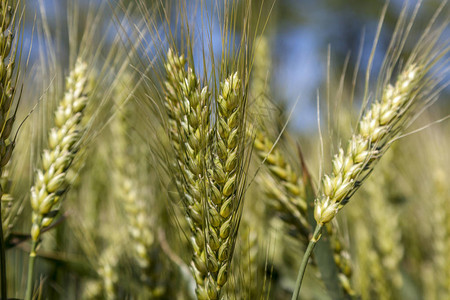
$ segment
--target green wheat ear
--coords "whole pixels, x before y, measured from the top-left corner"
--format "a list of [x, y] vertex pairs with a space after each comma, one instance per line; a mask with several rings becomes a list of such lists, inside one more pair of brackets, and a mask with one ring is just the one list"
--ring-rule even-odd
[[213, 157], [213, 165], [209, 171], [211, 180], [209, 185], [210, 195], [207, 200], [209, 217], [207, 243], [206, 251], [209, 274], [207, 286], [210, 299], [218, 299], [222, 288], [227, 281], [229, 269], [236, 237], [234, 232], [234, 228], [239, 207], [239, 191], [243, 152], [241, 139], [244, 132], [242, 126], [242, 105], [241, 82], [236, 72], [221, 83], [221, 92], [217, 100], [218, 109], [217, 116], [215, 150]]
[[169, 50], [165, 66], [167, 73], [167, 79], [165, 83], [166, 99], [165, 104], [168, 117], [169, 135], [176, 161], [171, 166], [177, 182], [177, 186], [185, 208], [185, 216], [189, 224], [192, 235], [190, 241], [194, 251], [191, 264], [191, 269], [197, 284], [197, 294], [199, 298], [207, 299], [205, 280], [208, 274], [205, 250], [204, 218], [206, 214], [203, 205], [205, 200], [206, 170], [209, 135], [210, 131], [209, 124], [209, 94], [206, 87], [202, 89], [198, 80], [192, 69], [186, 70], [186, 62], [183, 56], [177, 56], [173, 51]]
[[25, 299], [31, 299], [32, 293], [34, 262], [36, 255], [36, 249], [38, 245], [42, 230], [53, 222], [55, 216], [61, 204], [61, 200], [68, 187], [66, 179], [67, 172], [79, 149], [79, 144], [85, 129], [81, 122], [88, 99], [86, 92], [86, 78], [87, 64], [78, 59], [74, 68], [70, 73], [66, 80], [66, 91], [62, 100], [56, 110], [54, 122], [55, 126], [50, 129], [48, 140], [48, 149], [44, 150], [42, 156], [42, 166], [37, 171], [34, 185], [31, 189], [32, 224], [31, 231], [31, 236], [32, 244], [30, 254], [27, 287]]
[[[48, 149], [44, 150], [42, 157], [42, 168], [37, 170], [35, 183], [31, 190], [31, 205], [33, 210], [32, 219], [33, 223], [31, 231], [32, 241], [36, 243], [39, 239], [42, 228], [50, 225], [54, 218], [51, 213], [54, 209], [58, 209], [63, 192], [66, 190], [66, 173], [79, 149], [79, 142], [84, 130], [81, 124], [81, 120], [88, 99], [85, 91], [87, 65], [79, 59], [73, 70], [67, 79], [66, 84], [66, 92], [63, 99], [57, 108], [55, 114], [55, 127], [50, 129], [48, 144]], [[30, 255], [34, 256], [36, 252], [32, 251]]]
[[[14, 45], [14, 37], [13, 33], [14, 21], [15, 16], [13, 12], [13, 8], [5, 1], [0, 2], [0, 100], [0, 175], [3, 181], [8, 180], [3, 173], [3, 170], [10, 160], [15, 145], [15, 141], [11, 141], [10, 138], [16, 115], [11, 112], [12, 104], [14, 99], [15, 91], [13, 73], [16, 61], [16, 54], [12, 49]], [[10, 209], [13, 204], [12, 198], [3, 193], [5, 185], [0, 185], [0, 197], [1, 201], [0, 206], [2, 214], [0, 218], [2, 227], [2, 241], [7, 239], [12, 221], [14, 218]]]

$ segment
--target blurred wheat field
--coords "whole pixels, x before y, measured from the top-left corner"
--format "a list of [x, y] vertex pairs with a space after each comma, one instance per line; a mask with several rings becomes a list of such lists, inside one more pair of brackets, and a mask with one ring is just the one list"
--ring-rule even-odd
[[[450, 299], [450, 178], [449, 41], [449, 9], [447, 1], [367, 1], [368, 31], [358, 27], [357, 50], [334, 47], [332, 37], [319, 55], [324, 71], [313, 72], [287, 44], [281, 27], [294, 20], [304, 25], [302, 8], [310, 11], [314, 21], [316, 5], [279, 0], [172, 1], [76, 0], [53, 2], [20, 0], [0, 2], [0, 170], [1, 180], [0, 299], [427, 299]], [[328, 5], [348, 10], [349, 17], [362, 7], [344, 0]], [[311, 50], [314, 42], [305, 35], [296, 43]], [[287, 99], [294, 88], [298, 100]]]

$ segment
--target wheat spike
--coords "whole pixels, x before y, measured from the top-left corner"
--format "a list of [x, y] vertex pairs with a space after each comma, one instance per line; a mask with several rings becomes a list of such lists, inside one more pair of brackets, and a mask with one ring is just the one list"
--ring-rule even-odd
[[333, 170], [330, 175], [325, 175], [322, 181], [322, 195], [315, 201], [315, 218], [318, 224], [325, 224], [332, 220], [338, 211], [346, 204], [353, 193], [366, 177], [372, 169], [372, 165], [377, 162], [388, 147], [391, 139], [396, 136], [402, 128], [402, 120], [409, 112], [417, 90], [420, 80], [424, 75], [422, 69], [411, 63], [399, 76], [395, 86], [389, 85], [385, 88], [381, 101], [376, 101], [363, 116], [359, 124], [357, 132], [352, 137], [349, 142], [347, 152], [340, 148], [338, 153], [332, 161]]
[[[42, 228], [50, 225], [55, 215], [50, 213], [59, 208], [61, 196], [66, 189], [65, 177], [67, 170], [70, 166], [74, 158], [74, 155], [78, 152], [79, 142], [84, 130], [81, 124], [83, 113], [86, 106], [87, 100], [85, 87], [86, 83], [86, 73], [87, 65], [79, 59], [67, 79], [66, 86], [66, 92], [63, 99], [56, 110], [55, 117], [55, 126], [50, 130], [48, 144], [48, 149], [44, 150], [42, 157], [42, 168], [37, 171], [35, 183], [31, 190], [31, 205], [33, 210], [31, 235], [34, 242], [38, 242]], [[29, 255], [36, 255], [33, 252]]]
[[169, 49], [165, 66], [167, 73], [167, 79], [165, 83], [166, 95], [165, 105], [168, 116], [169, 134], [176, 158], [176, 162], [173, 166], [178, 188], [185, 207], [186, 218], [192, 232], [191, 244], [194, 251], [191, 266], [197, 285], [197, 294], [200, 299], [208, 299], [205, 281], [208, 273], [206, 260], [205, 247], [204, 221], [205, 213], [203, 207], [205, 197], [206, 161], [205, 157], [208, 153], [207, 147], [209, 139], [209, 93], [206, 87], [202, 89], [198, 80], [192, 69], [185, 70], [186, 61], [183, 56], [177, 56]]
[[449, 191], [446, 178], [448, 177], [443, 169], [436, 169], [434, 176], [434, 188], [435, 200], [433, 210], [433, 231], [434, 236], [433, 243], [433, 251], [434, 249], [433, 262], [435, 275], [434, 276], [436, 288], [436, 299], [446, 299], [450, 297], [450, 268], [448, 262], [448, 256], [450, 249], [450, 220], [449, 197]]
[[[3, 170], [10, 160], [15, 144], [15, 140], [11, 141], [10, 137], [15, 117], [15, 113], [11, 115], [11, 109], [15, 91], [14, 83], [12, 78], [15, 64], [15, 52], [11, 52], [14, 36], [12, 31], [13, 29], [11, 24], [14, 17], [12, 7], [8, 5], [7, 1], [0, 2], [0, 98], [1, 96], [0, 105], [0, 175], [3, 181], [8, 181], [7, 177], [3, 174]], [[0, 218], [2, 227], [2, 240], [7, 239], [12, 225], [15, 218], [13, 206], [14, 206], [13, 199], [10, 195], [4, 193], [4, 187], [3, 183], [0, 187]]]
[[210, 299], [218, 299], [222, 286], [228, 281], [228, 271], [230, 264], [236, 236], [234, 232], [234, 228], [238, 211], [240, 179], [239, 177], [242, 165], [243, 148], [241, 139], [243, 132], [242, 125], [242, 112], [241, 83], [236, 72], [221, 83], [221, 92], [217, 100], [217, 116], [215, 150], [212, 166], [210, 172], [211, 182], [209, 186], [211, 196], [207, 198], [209, 219], [206, 250], [209, 275], [208, 282], [208, 295]]
[[264, 159], [271, 176], [263, 174], [261, 180], [268, 196], [276, 200], [275, 207], [283, 213], [295, 227], [303, 239], [307, 241], [311, 229], [306, 219], [307, 211], [307, 204], [305, 198], [305, 193], [303, 181], [293, 170], [289, 163], [286, 162], [283, 155], [265, 135], [262, 131], [257, 131], [254, 142], [254, 147], [256, 150], [256, 154], [262, 162]]

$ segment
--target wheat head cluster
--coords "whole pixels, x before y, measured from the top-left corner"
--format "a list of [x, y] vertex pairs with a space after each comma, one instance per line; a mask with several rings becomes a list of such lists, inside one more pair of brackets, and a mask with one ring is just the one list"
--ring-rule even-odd
[[[449, 8], [446, 1], [383, 3], [377, 8], [378, 24], [362, 35], [359, 52], [335, 59], [332, 43], [323, 53], [325, 79], [313, 98], [301, 94], [297, 101], [284, 101], [279, 75], [276, 19], [286, 1], [276, 0], [147, 1], [143, 0], [64, 1], [66, 10], [61, 18], [54, 19], [46, 1], [0, 1], [0, 299], [284, 299], [439, 300], [450, 299], [450, 169], [449, 77]], [[314, 126], [294, 126], [304, 115], [313, 113]], [[312, 102], [315, 110], [303, 109]], [[288, 67], [302, 69], [302, 64]]]

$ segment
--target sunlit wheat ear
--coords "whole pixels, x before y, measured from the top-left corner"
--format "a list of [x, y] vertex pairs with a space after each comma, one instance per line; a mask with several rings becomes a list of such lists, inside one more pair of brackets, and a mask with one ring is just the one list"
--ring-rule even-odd
[[420, 81], [423, 77], [424, 70], [419, 66], [412, 64], [403, 69], [394, 86], [390, 85], [386, 86], [381, 99], [374, 102], [362, 117], [357, 130], [348, 143], [347, 152], [341, 148], [332, 161], [333, 170], [330, 175], [325, 175], [322, 181], [322, 195], [316, 200], [314, 216], [318, 224], [324, 224], [332, 220], [336, 214], [347, 202], [357, 188], [367, 176], [372, 169], [374, 164], [379, 160], [391, 141], [402, 129], [404, 117], [411, 112], [411, 102], [415, 99], [417, 90], [420, 86]]
[[185, 216], [189, 224], [191, 231], [190, 241], [194, 252], [191, 265], [192, 271], [197, 284], [197, 296], [203, 300], [208, 298], [205, 284], [205, 280], [208, 274], [205, 249], [204, 219], [206, 215], [204, 209], [207, 162], [209, 134], [209, 94], [206, 87], [202, 89], [198, 80], [192, 69], [186, 70], [186, 62], [183, 56], [177, 56], [173, 51], [169, 50], [165, 66], [167, 73], [167, 79], [165, 83], [166, 95], [165, 105], [167, 109], [169, 134], [176, 161], [172, 166], [173, 171], [185, 210]]
[[217, 100], [217, 113], [215, 143], [215, 150], [213, 156], [213, 163], [209, 172], [211, 181], [209, 185], [210, 191], [207, 201], [208, 207], [208, 221], [206, 246], [207, 266], [209, 273], [207, 286], [209, 299], [218, 299], [222, 286], [228, 281], [228, 274], [236, 238], [234, 230], [238, 220], [240, 197], [239, 192], [243, 157], [242, 136], [244, 132], [242, 126], [242, 108], [244, 104], [242, 96], [241, 83], [236, 72], [221, 83], [221, 90]]
[[[272, 207], [279, 211], [283, 217], [283, 221], [290, 226], [294, 226], [296, 232], [301, 240], [306, 244], [312, 229], [306, 219], [307, 215], [307, 209], [305, 187], [302, 179], [285, 160], [282, 153], [277, 149], [263, 133], [257, 131], [254, 143], [257, 155], [261, 160], [265, 159], [265, 163], [270, 173], [266, 173], [260, 174], [260, 180], [268, 196], [273, 199]], [[350, 282], [352, 271], [349, 255], [344, 246], [337, 232], [335, 227], [331, 225], [326, 228], [331, 241], [331, 247], [334, 253], [335, 262], [339, 272], [339, 280], [343, 289], [349, 296], [355, 293]]]
[[[87, 65], [79, 59], [68, 77], [66, 83], [66, 91], [63, 99], [56, 110], [55, 115], [55, 126], [49, 131], [48, 149], [44, 150], [42, 157], [42, 168], [37, 171], [34, 185], [31, 189], [32, 223], [31, 235], [32, 241], [37, 242], [40, 236], [42, 228], [50, 225], [53, 220], [60, 205], [60, 201], [63, 194], [67, 187], [65, 180], [67, 170], [70, 166], [78, 150], [78, 144], [83, 133], [84, 128], [80, 125], [84, 110], [88, 99], [85, 91]], [[29, 255], [34, 256], [34, 249]]]
[[[267, 196], [271, 199], [270, 204], [271, 209], [277, 211], [283, 221], [293, 233], [306, 245], [312, 229], [307, 219], [307, 210], [306, 193], [303, 180], [286, 160], [278, 146], [271, 142], [269, 137], [270, 126], [276, 127], [275, 122], [270, 122], [271, 116], [269, 99], [266, 97], [269, 93], [269, 88], [267, 77], [270, 71], [270, 62], [268, 50], [269, 45], [266, 38], [260, 37], [256, 51], [252, 76], [252, 95], [257, 95], [254, 101], [257, 113], [256, 119], [262, 124], [255, 130], [254, 147], [257, 156], [266, 165], [268, 172], [259, 172], [257, 179], [264, 189]], [[335, 262], [339, 272], [339, 282], [344, 292], [348, 295], [354, 295], [355, 293], [351, 285], [352, 268], [349, 254], [335, 227], [330, 224], [326, 228], [330, 239]]]

